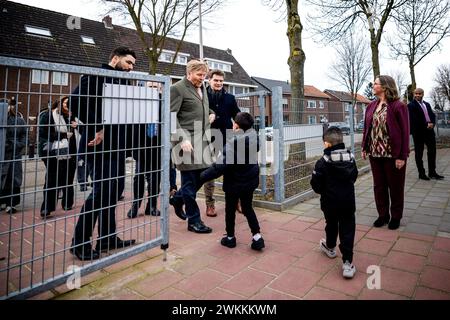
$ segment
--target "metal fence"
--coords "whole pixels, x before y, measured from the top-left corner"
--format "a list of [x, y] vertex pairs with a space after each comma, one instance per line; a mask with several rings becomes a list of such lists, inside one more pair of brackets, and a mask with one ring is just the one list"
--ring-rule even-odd
[[[281, 87], [272, 88], [270, 115], [271, 115], [270, 124], [273, 129], [273, 141], [267, 142], [274, 156], [272, 164], [274, 168], [272, 178], [268, 178], [272, 183], [274, 192], [272, 198], [265, 198], [277, 205], [273, 208], [283, 208], [297, 203], [313, 194], [310, 184], [311, 175], [316, 161], [322, 156], [323, 150], [322, 136], [325, 129], [331, 125], [338, 126], [343, 130], [346, 147], [350, 148], [355, 155], [359, 167], [367, 170], [368, 163], [362, 160], [360, 143], [362, 139], [362, 134], [364, 111], [360, 104], [351, 109], [349, 104], [336, 101], [319, 101], [304, 99], [295, 100], [289, 97], [283, 97]], [[267, 151], [268, 159], [271, 153]]]
[[[75, 275], [81, 276], [157, 246], [165, 250], [168, 246], [168, 214], [170, 135], [169, 78], [142, 74], [0, 57], [0, 202], [2, 210], [0, 217], [0, 298], [24, 298], [65, 283]], [[95, 147], [85, 147], [97, 136], [103, 141]], [[84, 168], [91, 174], [76, 173]], [[151, 187], [143, 188], [146, 180]], [[64, 103], [69, 110], [65, 114]], [[137, 209], [138, 200], [142, 205]], [[125, 242], [132, 239], [135, 243]]]

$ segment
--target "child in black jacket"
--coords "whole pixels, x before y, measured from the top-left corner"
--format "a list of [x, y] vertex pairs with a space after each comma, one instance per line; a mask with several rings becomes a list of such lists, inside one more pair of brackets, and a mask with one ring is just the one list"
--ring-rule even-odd
[[353, 154], [345, 148], [342, 131], [336, 127], [331, 127], [323, 134], [323, 139], [325, 148], [323, 157], [317, 161], [311, 180], [311, 185], [314, 191], [320, 194], [321, 209], [324, 213], [326, 222], [325, 232], [327, 238], [320, 241], [320, 249], [330, 258], [336, 258], [336, 253], [335, 249], [338, 235], [339, 233], [340, 243], [339, 248], [342, 254], [343, 264], [343, 277], [352, 279], [357, 270], [352, 263], [353, 257], [353, 249], [356, 225], [355, 222], [355, 198], [354, 183], [357, 178], [358, 172], [355, 160]]
[[223, 190], [225, 193], [225, 204], [226, 236], [221, 239], [221, 245], [231, 248], [236, 247], [235, 228], [235, 214], [238, 201], [240, 200], [243, 214], [245, 215], [253, 235], [251, 248], [255, 250], [262, 250], [265, 246], [263, 238], [261, 237], [259, 224], [255, 213], [252, 206], [253, 194], [259, 183], [259, 169], [257, 155], [259, 149], [258, 142], [258, 137], [256, 131], [252, 128], [254, 121], [253, 117], [249, 113], [243, 112], [239, 112], [236, 116], [233, 125], [234, 137], [227, 142], [222, 154], [217, 161], [209, 168], [202, 172], [200, 178], [202, 183], [209, 181], [223, 175]]

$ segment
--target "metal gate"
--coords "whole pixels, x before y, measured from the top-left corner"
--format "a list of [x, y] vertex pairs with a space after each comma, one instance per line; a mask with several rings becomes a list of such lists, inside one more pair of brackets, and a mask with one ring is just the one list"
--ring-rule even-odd
[[[169, 78], [136, 73], [0, 57], [0, 191], [0, 298], [25, 298], [63, 284], [74, 275], [82, 276], [157, 246], [165, 250], [168, 246], [168, 215], [170, 132]], [[94, 147], [86, 145], [99, 135], [102, 142]], [[146, 181], [151, 187], [144, 187]], [[65, 112], [65, 104], [70, 112]]]

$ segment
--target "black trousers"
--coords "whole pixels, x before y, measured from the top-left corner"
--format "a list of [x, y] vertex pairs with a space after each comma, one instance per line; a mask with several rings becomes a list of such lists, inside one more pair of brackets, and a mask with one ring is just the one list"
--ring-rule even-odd
[[74, 192], [73, 183], [76, 167], [76, 157], [74, 156], [69, 159], [58, 160], [54, 157], [44, 158], [43, 161], [46, 168], [45, 184], [43, 194], [43, 201], [41, 205], [41, 211], [45, 210], [52, 212], [56, 210], [57, 198], [60, 189], [62, 192], [62, 199], [61, 204], [63, 208], [69, 208], [73, 206], [74, 200]]
[[239, 199], [241, 203], [242, 212], [247, 219], [252, 235], [254, 235], [260, 232], [260, 228], [258, 220], [252, 206], [253, 194], [253, 190], [249, 191], [240, 193], [229, 192], [225, 192], [225, 213], [226, 231], [228, 237], [234, 237], [235, 233], [235, 227], [236, 209]]
[[343, 262], [348, 261], [351, 263], [353, 260], [353, 250], [356, 226], [355, 219], [355, 211], [328, 211], [324, 212], [326, 223], [325, 229], [326, 235], [326, 243], [328, 248], [335, 248], [336, 246], [338, 234], [340, 242], [339, 247], [341, 252]]
[[147, 190], [149, 198], [147, 204], [147, 208], [156, 208], [158, 197], [160, 190], [161, 165], [160, 154], [160, 147], [156, 146], [147, 149], [138, 151], [134, 155], [136, 162], [135, 174], [133, 180], [133, 192], [134, 200], [133, 205], [135, 209], [139, 208], [143, 199], [145, 186], [145, 181], [147, 181]]
[[422, 158], [423, 158], [425, 144], [427, 148], [428, 166], [428, 175], [436, 173], [436, 142], [434, 129], [428, 129], [417, 133], [413, 134], [413, 138], [415, 151], [415, 158], [416, 164], [419, 174], [424, 175], [425, 171]]
[[125, 152], [114, 151], [96, 155], [94, 165], [94, 185], [92, 190], [85, 202], [81, 210], [79, 218], [75, 228], [73, 243], [78, 246], [83, 245], [87, 248], [91, 247], [90, 241], [97, 219], [99, 219], [98, 226], [98, 230], [99, 238], [103, 241], [102, 246], [106, 246], [116, 238], [116, 228], [115, 211], [118, 199], [123, 191], [124, 183], [119, 182], [123, 179], [125, 172]]

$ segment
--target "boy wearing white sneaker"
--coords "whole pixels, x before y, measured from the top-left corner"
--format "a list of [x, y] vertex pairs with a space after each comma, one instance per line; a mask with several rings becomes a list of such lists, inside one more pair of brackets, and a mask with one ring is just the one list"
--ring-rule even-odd
[[341, 130], [336, 127], [330, 127], [323, 135], [324, 146], [325, 148], [323, 157], [317, 161], [311, 180], [311, 185], [314, 191], [320, 195], [321, 208], [324, 213], [326, 224], [325, 229], [326, 235], [326, 239], [320, 240], [320, 250], [326, 254], [329, 258], [335, 258], [337, 255], [335, 250], [338, 234], [340, 241], [339, 248], [342, 254], [343, 266], [343, 278], [352, 278], [356, 272], [356, 268], [353, 264], [353, 251], [355, 232], [356, 227], [355, 220], [355, 197], [354, 184], [358, 176], [358, 172], [354, 156], [350, 151], [346, 150], [343, 140], [343, 135]]
[[222, 154], [212, 166], [201, 173], [199, 182], [203, 183], [210, 181], [223, 175], [223, 190], [225, 193], [225, 210], [226, 234], [221, 240], [221, 245], [231, 248], [236, 247], [235, 228], [235, 221], [237, 205], [240, 200], [243, 215], [246, 217], [253, 236], [252, 239], [251, 248], [258, 251], [262, 250], [265, 246], [264, 240], [261, 235], [258, 220], [252, 206], [253, 193], [259, 184], [259, 169], [257, 155], [259, 148], [257, 132], [253, 128], [254, 118], [248, 112], [239, 112], [236, 116], [233, 125], [233, 134], [232, 139], [228, 140], [225, 146]]

